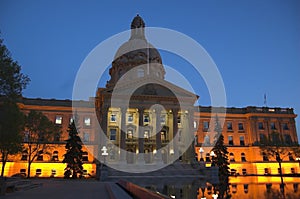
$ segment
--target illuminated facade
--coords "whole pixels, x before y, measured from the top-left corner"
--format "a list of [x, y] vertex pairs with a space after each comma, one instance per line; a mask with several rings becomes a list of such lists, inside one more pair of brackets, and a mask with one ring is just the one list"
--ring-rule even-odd
[[[214, 117], [218, 114], [219, 120], [224, 121], [223, 133], [229, 152], [230, 169], [232, 175], [230, 179], [232, 194], [235, 199], [238, 195], [244, 198], [253, 198], [253, 192], [259, 197], [267, 190], [278, 189], [280, 180], [278, 173], [278, 163], [273, 159], [266, 158], [257, 145], [274, 131], [279, 132], [287, 143], [294, 144], [298, 143], [295, 121], [296, 115], [291, 108], [246, 107], [242, 108], [227, 108], [224, 115], [224, 108], [216, 108], [216, 112], [212, 113], [210, 107], [193, 107], [197, 96], [164, 80], [165, 72], [159, 52], [145, 40], [143, 29], [145, 25], [142, 19], [137, 15], [131, 25], [132, 32], [130, 40], [122, 45], [117, 52], [110, 71], [111, 78], [105, 88], [99, 88], [95, 97], [88, 101], [78, 101], [76, 110], [79, 114], [80, 135], [84, 143], [84, 164], [85, 176], [96, 176], [96, 159], [101, 157], [98, 144], [99, 134], [100, 129], [96, 129], [96, 123], [100, 123], [107, 138], [108, 142], [101, 142], [101, 145], [107, 145], [109, 154], [107, 161], [111, 163], [121, 160], [126, 164], [133, 164], [137, 161], [142, 161], [147, 164], [158, 163], [166, 163], [173, 160], [173, 155], [181, 149], [180, 139], [186, 136], [195, 136], [195, 151], [199, 162], [201, 158], [210, 167], [210, 153], [214, 139]], [[31, 165], [31, 176], [44, 177], [63, 177], [65, 165], [61, 162], [65, 153], [65, 141], [68, 137], [67, 128], [72, 117], [72, 101], [68, 100], [42, 99], [33, 99], [23, 98], [19, 103], [20, 108], [25, 114], [31, 110], [40, 111], [62, 129], [62, 133], [55, 138], [51, 145], [53, 146], [47, 154], [43, 154]], [[292, 154], [285, 158], [282, 164], [283, 172], [287, 190], [298, 195], [298, 186], [300, 179], [295, 175], [300, 173], [299, 163]], [[158, 84], [146, 83], [134, 91], [128, 107], [124, 108], [122, 104], [122, 93], [115, 97], [117, 106], [110, 106], [111, 94], [117, 83], [124, 74], [130, 75], [123, 79], [123, 86], [119, 88], [125, 91], [133, 85], [137, 85], [154, 79]], [[11, 176], [17, 173], [27, 173], [26, 150], [18, 155], [10, 157], [5, 169], [4, 176]], [[157, 154], [157, 150], [167, 145], [175, 136], [178, 132], [177, 146], [173, 145]], [[138, 47], [142, 49], [137, 51], [131, 50], [127, 53], [130, 43], [134, 39], [140, 40]], [[184, 109], [180, 109], [178, 100], [183, 102]], [[165, 108], [162, 112], [161, 107], [152, 107], [156, 104], [160, 104]], [[262, 189], [254, 191], [254, 186], [260, 185]], [[126, 154], [118, 152], [118, 147], [125, 150]], [[205, 195], [211, 193], [210, 189], [206, 189]], [[93, 115], [95, 107], [97, 116]], [[186, 160], [190, 157], [179, 157]], [[250, 191], [252, 196], [247, 195]], [[24, 131], [24, 142], [26, 137]]]

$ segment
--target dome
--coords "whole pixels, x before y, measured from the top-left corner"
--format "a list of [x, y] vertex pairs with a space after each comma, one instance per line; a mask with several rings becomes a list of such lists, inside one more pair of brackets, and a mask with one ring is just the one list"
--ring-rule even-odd
[[[121, 76], [129, 71], [133, 71], [136, 70], [136, 73], [131, 75], [130, 74], [131, 78], [138, 78], [133, 76], [138, 74], [138, 70], [143, 70], [148, 72], [143, 74], [145, 75], [154, 76], [159, 78], [164, 79], [165, 72], [164, 68], [162, 64], [162, 60], [159, 52], [153, 45], [148, 42], [145, 36], [144, 31], [145, 24], [142, 18], [138, 15], [132, 20], [131, 27], [131, 35], [128, 41], [121, 45], [117, 51], [114, 57], [114, 61], [112, 63], [112, 67], [109, 71], [111, 78], [108, 82], [107, 87], [112, 86], [118, 81]], [[146, 64], [149, 68], [145, 68]], [[142, 74], [140, 71], [140, 75]]]

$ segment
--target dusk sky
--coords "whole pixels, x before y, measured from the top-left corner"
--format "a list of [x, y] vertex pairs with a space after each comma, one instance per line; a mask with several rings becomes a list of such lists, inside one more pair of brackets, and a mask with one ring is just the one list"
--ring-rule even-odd
[[[22, 66], [22, 72], [28, 75], [31, 79], [30, 85], [24, 92], [24, 97], [39, 98], [71, 99], [73, 83], [78, 69], [85, 58], [99, 43], [116, 34], [129, 29], [132, 20], [138, 12], [148, 27], [161, 27], [175, 30], [185, 34], [195, 40], [204, 47], [216, 64], [222, 76], [226, 91], [228, 107], [264, 106], [264, 93], [267, 97], [267, 107], [294, 107], [296, 115], [300, 113], [300, 0], [279, 0], [219, 1], [159, 1], [155, 0], [149, 1], [124, 0], [116, 1], [60, 1], [0, 0], [0, 36], [12, 54], [13, 58]], [[196, 78], [191, 70], [184, 70], [189, 64], [184, 60], [172, 57], [169, 53], [161, 52], [163, 63], [173, 67], [181, 73], [189, 80], [195, 91], [200, 96], [199, 105], [210, 106], [210, 97], [205, 84], [201, 78]], [[297, 120], [298, 136], [300, 131], [300, 116]], [[108, 80], [107, 76], [102, 79]], [[169, 77], [171, 82], [173, 77]]]

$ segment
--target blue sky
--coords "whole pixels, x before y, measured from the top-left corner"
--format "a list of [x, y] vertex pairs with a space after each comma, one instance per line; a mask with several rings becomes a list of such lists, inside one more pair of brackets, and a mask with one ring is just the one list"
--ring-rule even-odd
[[[1, 37], [11, 52], [14, 59], [18, 61], [22, 67], [24, 73], [31, 77], [31, 83], [25, 91], [24, 96], [31, 97], [71, 99], [73, 82], [78, 69], [88, 53], [102, 41], [115, 34], [129, 29], [131, 21], [138, 12], [145, 21], [147, 26], [169, 28], [183, 33], [194, 39], [202, 45], [210, 55], [216, 64], [223, 78], [226, 90], [228, 107], [264, 106], [264, 93], [267, 93], [267, 105], [271, 107], [294, 107], [296, 113], [300, 113], [300, 77], [300, 1], [295, 0], [235, 1], [153, 1], [124, 0], [116, 1], [60, 1], [0, 0], [0, 25]], [[162, 52], [163, 63], [185, 72], [185, 76], [191, 76], [191, 80], [196, 92], [201, 98], [199, 102], [202, 105], [210, 105], [210, 98], [206, 87], [200, 77], [195, 79], [189, 71], [184, 71], [186, 62]], [[298, 117], [297, 124], [299, 133], [300, 120]]]

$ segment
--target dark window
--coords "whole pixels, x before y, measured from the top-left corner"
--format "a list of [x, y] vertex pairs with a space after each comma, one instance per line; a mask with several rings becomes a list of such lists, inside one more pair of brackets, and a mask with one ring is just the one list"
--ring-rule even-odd
[[127, 118], [128, 123], [132, 123], [133, 121], [133, 114], [131, 112], [128, 116], [128, 120]]
[[210, 162], [210, 153], [206, 153], [206, 162]]
[[269, 159], [266, 153], [264, 152], [262, 153], [263, 159], [263, 161], [269, 161]]
[[245, 145], [244, 136], [240, 136], [240, 145], [243, 146]]
[[236, 170], [235, 169], [232, 169], [231, 168], [230, 173], [232, 176], [236, 175]]
[[271, 191], [272, 185], [273, 184], [270, 183], [266, 184], [266, 189], [269, 194]]
[[296, 172], [295, 173], [295, 168], [291, 168], [291, 174], [295, 174]]
[[239, 131], [243, 131], [244, 129], [244, 124], [242, 123], [238, 123], [238, 129]]
[[22, 153], [21, 161], [22, 160], [27, 160], [28, 156], [28, 154], [27, 150], [24, 150]]
[[127, 139], [132, 139], [133, 137], [133, 130], [132, 129], [128, 129], [127, 132]]
[[58, 133], [56, 133], [54, 137], [54, 141], [59, 142], [60, 140], [60, 134]]
[[88, 161], [88, 152], [82, 152], [82, 161]]
[[262, 133], [260, 133], [260, 142], [262, 143], [266, 143], [267, 142], [267, 138], [266, 135], [265, 135]]
[[272, 141], [274, 144], [280, 143], [279, 133], [272, 133], [271, 135]]
[[150, 121], [150, 119], [149, 114], [145, 114], [144, 117], [144, 124], [148, 124]]
[[166, 123], [166, 114], [165, 116], [164, 114], [160, 116], [160, 121], [161, 125], [167, 124]]
[[290, 161], [294, 161], [294, 157], [293, 157], [292, 153], [289, 152], [288, 155]]
[[38, 153], [37, 160], [38, 161], [43, 161], [43, 151], [39, 151]]
[[242, 174], [245, 175], [247, 175], [247, 171], [244, 167], [242, 170]]
[[204, 144], [205, 146], [209, 146], [210, 144], [210, 138], [207, 134], [204, 138]]
[[230, 162], [235, 162], [234, 154], [232, 152], [231, 154], [230, 152], [229, 157]]
[[90, 133], [86, 132], [84, 132], [83, 135], [83, 141], [85, 142], [89, 142], [90, 140]]
[[283, 130], [289, 130], [288, 124], [286, 123], [284, 123], [283, 126]]
[[20, 169], [20, 173], [23, 174], [27, 175], [26, 174], [26, 169]]
[[115, 114], [111, 114], [110, 121], [112, 122], [116, 122], [116, 115]]
[[248, 193], [248, 184], [244, 184], [244, 193]]
[[288, 134], [284, 134], [284, 139], [285, 143], [291, 145], [292, 144], [292, 140], [290, 135]]
[[296, 182], [294, 185], [293, 183], [293, 188], [294, 192], [298, 192], [298, 184]]
[[246, 158], [245, 153], [241, 153], [241, 160], [242, 162], [246, 162]]
[[209, 122], [208, 121], [204, 121], [203, 124], [203, 129], [204, 131], [208, 131], [209, 129]]
[[111, 140], [115, 141], [116, 139], [116, 129], [110, 129], [110, 140]]
[[264, 168], [264, 174], [266, 175], [270, 175], [271, 173], [269, 168]]
[[260, 130], [264, 130], [264, 126], [263, 122], [258, 122], [258, 129]]
[[167, 132], [165, 131], [161, 131], [161, 139], [162, 141], [166, 141], [167, 139]]
[[36, 169], [36, 176], [38, 176], [42, 174], [42, 169]]
[[271, 130], [276, 130], [276, 126], [274, 122], [271, 122], [270, 124]]
[[229, 146], [233, 146], [234, 144], [233, 140], [233, 136], [228, 136], [228, 144]]
[[283, 170], [279, 168], [276, 170], [278, 170], [278, 174], [280, 174], [280, 170], [281, 171]]
[[232, 123], [233, 122], [227, 122], [227, 129], [228, 131], [232, 131], [233, 130]]
[[232, 192], [234, 195], [237, 191], [237, 184], [232, 184]]

